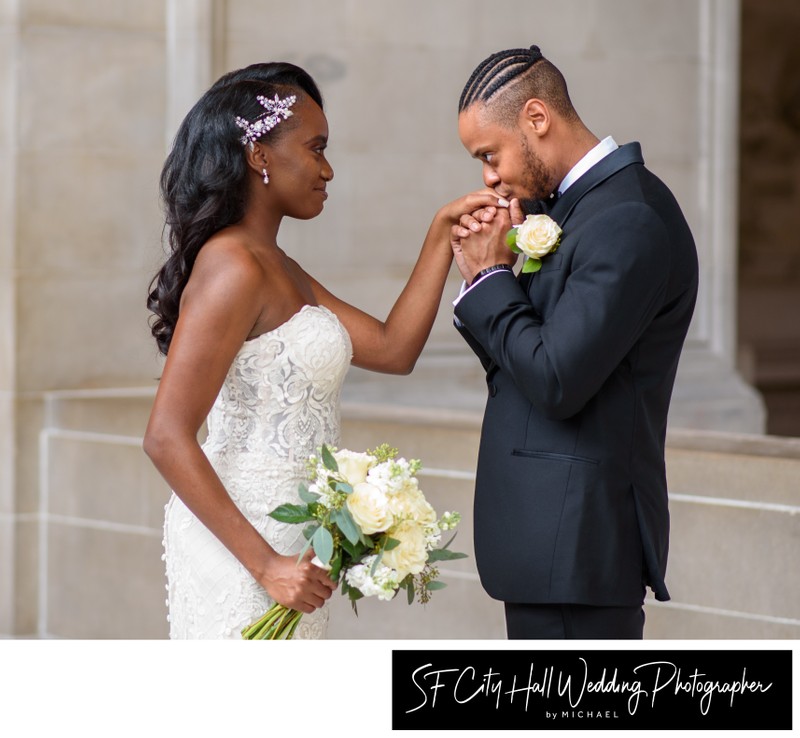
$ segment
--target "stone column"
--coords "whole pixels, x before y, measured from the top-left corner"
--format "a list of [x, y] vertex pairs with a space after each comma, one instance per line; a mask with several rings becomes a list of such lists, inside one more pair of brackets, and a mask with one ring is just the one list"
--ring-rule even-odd
[[[76, 573], [87, 560], [80, 526], [62, 521], [51, 525], [50, 549], [44, 543], [39, 441], [44, 422], [44, 397], [49, 391], [138, 385], [152, 380], [154, 351], [147, 329], [145, 302], [147, 278], [155, 269], [160, 230], [156, 177], [164, 155], [164, 0], [144, 0], [135, 7], [122, 3], [64, 3], [57, 0], [20, 1], [0, 4], [0, 362], [0, 634], [31, 635], [39, 631], [42, 596], [47, 588], [40, 575], [47, 562], [44, 552]], [[85, 489], [55, 485], [53, 503], [64, 517], [84, 512]], [[50, 596], [56, 596], [61, 583], [51, 582]]]
[[[738, 149], [740, 34], [740, 2], [725, 0], [703, 0], [697, 4], [699, 17], [697, 85], [696, 203], [687, 208], [699, 250], [701, 269], [700, 289], [694, 322], [683, 355], [671, 409], [670, 424], [679, 427], [753, 433], [765, 432], [766, 416], [763, 401], [756, 391], [741, 378], [736, 369], [737, 343], [736, 335], [738, 232]], [[679, 116], [684, 113], [677, 104], [673, 115]], [[672, 143], [680, 145], [684, 142], [679, 138]]]
[[15, 196], [17, 75], [16, 62], [19, 49], [19, 33], [18, 6], [5, 2], [0, 8], [0, 133], [0, 634], [11, 633], [13, 628], [15, 564], [14, 550], [15, 532], [15, 408], [14, 404], [16, 324], [16, 292], [14, 276], [14, 243], [16, 200]]
[[212, 84], [215, 44], [215, 25], [221, 4], [212, 0], [167, 0], [167, 43], [166, 76], [167, 82], [166, 147], [170, 146], [174, 134], [183, 118], [200, 96]]

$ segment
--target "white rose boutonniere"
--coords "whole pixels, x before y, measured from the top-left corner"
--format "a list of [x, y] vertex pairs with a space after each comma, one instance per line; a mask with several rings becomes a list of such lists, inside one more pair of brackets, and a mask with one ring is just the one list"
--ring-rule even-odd
[[560, 243], [562, 230], [554, 220], [544, 213], [536, 215], [528, 215], [523, 223], [509, 230], [506, 237], [506, 242], [513, 252], [522, 253], [528, 257], [523, 265], [522, 272], [529, 273], [538, 271], [541, 267], [543, 257], [556, 251]]

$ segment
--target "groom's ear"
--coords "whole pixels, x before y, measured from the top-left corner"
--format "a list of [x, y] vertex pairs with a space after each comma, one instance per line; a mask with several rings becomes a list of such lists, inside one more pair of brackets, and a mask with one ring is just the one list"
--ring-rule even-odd
[[551, 115], [548, 106], [541, 100], [537, 98], [531, 98], [524, 103], [520, 117], [520, 122], [524, 131], [532, 133], [537, 136], [542, 136], [548, 132], [551, 122]]

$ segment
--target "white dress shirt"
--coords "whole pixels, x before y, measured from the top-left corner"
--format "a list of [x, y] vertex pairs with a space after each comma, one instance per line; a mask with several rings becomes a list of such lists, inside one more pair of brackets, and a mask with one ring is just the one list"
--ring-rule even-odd
[[[557, 191], [559, 197], [576, 181], [605, 157], [617, 149], [618, 145], [610, 135], [601, 141], [578, 161], [559, 184]], [[455, 307], [465, 294], [483, 280], [501, 272], [503, 270], [497, 270], [484, 275], [467, 287], [466, 282], [463, 282], [458, 297], [452, 302]]]

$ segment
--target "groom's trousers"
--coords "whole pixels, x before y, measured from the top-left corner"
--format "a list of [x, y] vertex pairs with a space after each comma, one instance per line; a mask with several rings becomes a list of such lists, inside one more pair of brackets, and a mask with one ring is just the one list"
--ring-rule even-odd
[[531, 604], [505, 603], [507, 633], [508, 639], [642, 639], [645, 616], [642, 606], [609, 607], [567, 604]]

